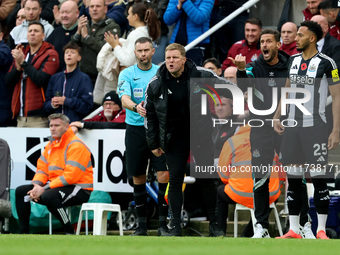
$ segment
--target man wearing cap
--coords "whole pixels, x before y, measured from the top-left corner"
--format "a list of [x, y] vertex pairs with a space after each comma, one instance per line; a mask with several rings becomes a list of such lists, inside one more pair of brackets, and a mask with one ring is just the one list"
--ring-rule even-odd
[[72, 128], [75, 133], [81, 128], [94, 129], [117, 128], [125, 128], [125, 121], [126, 113], [125, 109], [122, 109], [122, 104], [116, 92], [115, 91], [111, 91], [104, 96], [102, 105], [104, 110], [102, 111], [91, 119], [86, 119], [82, 122], [83, 121], [75, 121], [70, 124]]

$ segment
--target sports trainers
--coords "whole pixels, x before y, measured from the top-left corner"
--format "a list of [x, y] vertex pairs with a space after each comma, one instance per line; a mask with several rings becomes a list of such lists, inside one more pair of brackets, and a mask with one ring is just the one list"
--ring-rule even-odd
[[319, 239], [329, 239], [326, 234], [325, 231], [321, 230], [317, 233], [317, 234], [316, 238]]
[[255, 232], [252, 238], [270, 238], [270, 236], [268, 231], [265, 227], [264, 229], [261, 224], [257, 223], [255, 228]]
[[212, 237], [224, 237], [225, 235], [225, 234], [219, 227], [217, 223], [218, 222], [211, 222], [209, 225], [209, 236]]
[[169, 229], [165, 226], [166, 227], [162, 226], [164, 227], [160, 227], [159, 226], [157, 235], [160, 236], [167, 236], [169, 232]]
[[306, 222], [304, 226], [302, 227], [303, 226], [298, 227], [300, 228], [300, 235], [301, 235], [303, 239], [316, 239], [312, 231], [311, 224], [310, 222]]
[[148, 236], [147, 230], [142, 228], [137, 228], [135, 232], [132, 234], [130, 235], [133, 236]]
[[276, 237], [276, 239], [302, 239], [301, 235], [300, 234], [296, 234], [293, 230], [290, 229], [286, 234], [282, 236]]

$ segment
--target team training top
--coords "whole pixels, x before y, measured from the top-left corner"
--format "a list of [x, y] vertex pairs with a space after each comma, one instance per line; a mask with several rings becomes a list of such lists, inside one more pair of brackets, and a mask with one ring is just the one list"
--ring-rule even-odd
[[[156, 73], [159, 67], [159, 66], [152, 64], [152, 66], [149, 70], [145, 71], [142, 70], [136, 65], [130, 67], [123, 70], [120, 74], [118, 80], [118, 94], [120, 98], [124, 95], [130, 96], [132, 101], [138, 104], [145, 100], [145, 91], [148, 84], [151, 79]], [[125, 122], [130, 125], [137, 126], [144, 126], [144, 118], [139, 115], [139, 114], [128, 109], [126, 109], [126, 117]]]
[[[289, 60], [290, 61], [288, 66], [290, 83], [291, 88], [302, 88], [307, 90], [311, 93], [311, 98], [307, 102], [302, 104], [305, 108], [309, 111], [310, 115], [305, 114], [294, 104], [288, 104], [288, 110], [289, 114], [287, 119], [292, 120], [292, 119], [297, 121], [297, 127], [307, 127], [314, 126], [319, 124], [326, 123], [325, 110], [328, 90], [328, 86], [334, 85], [339, 83], [339, 78], [337, 66], [333, 59], [322, 53], [319, 52], [308, 60], [304, 60], [301, 53], [292, 56]], [[300, 99], [307, 96], [303, 93], [298, 93], [294, 92], [289, 94], [289, 99]], [[289, 121], [288, 124], [293, 125], [293, 121]]]

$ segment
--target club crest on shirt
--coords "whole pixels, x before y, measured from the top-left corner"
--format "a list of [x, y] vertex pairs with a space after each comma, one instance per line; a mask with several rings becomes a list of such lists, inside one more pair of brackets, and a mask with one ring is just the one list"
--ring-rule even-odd
[[315, 72], [316, 71], [316, 67], [313, 63], [309, 68], [308, 71], [311, 72]]
[[275, 79], [271, 78], [270, 80], [269, 78], [268, 85], [268, 86], [272, 87], [276, 86], [276, 84]]
[[258, 58], [257, 54], [255, 54], [251, 57], [251, 61], [254, 61], [258, 59]]

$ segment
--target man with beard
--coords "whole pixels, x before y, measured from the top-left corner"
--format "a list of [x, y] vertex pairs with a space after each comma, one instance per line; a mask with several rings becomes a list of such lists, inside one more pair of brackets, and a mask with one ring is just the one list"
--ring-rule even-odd
[[[335, 149], [339, 144], [340, 117], [338, 113], [340, 106], [340, 87], [338, 70], [335, 61], [317, 50], [317, 42], [322, 38], [323, 32], [321, 27], [318, 23], [311, 21], [306, 21], [301, 23], [296, 39], [297, 43], [297, 47], [302, 53], [295, 55], [290, 59], [288, 67], [289, 74], [286, 87], [295, 89], [288, 95], [291, 101], [301, 101], [302, 93], [298, 93], [296, 89], [305, 90], [303, 98], [309, 92], [309, 100], [302, 103], [298, 107], [294, 104], [290, 104], [287, 119], [292, 121], [287, 122], [285, 129], [279, 121], [274, 121], [274, 129], [278, 134], [283, 135], [281, 148], [282, 156], [282, 161], [286, 166], [289, 184], [287, 194], [287, 199], [289, 214], [290, 230], [285, 235], [279, 238], [302, 238], [299, 234], [299, 216], [301, 213], [301, 204], [303, 203], [302, 190], [302, 179], [305, 171], [309, 171], [312, 178], [314, 189], [314, 201], [317, 213], [318, 223], [316, 238], [321, 239], [329, 239], [326, 235], [325, 231], [329, 204], [329, 193], [326, 182], [325, 175], [328, 157], [328, 150]], [[328, 135], [327, 123], [325, 113], [325, 108], [328, 88], [332, 97], [333, 111], [333, 127], [332, 132]], [[278, 120], [281, 116], [286, 114], [281, 112], [281, 101], [273, 118]]]
[[83, 121], [75, 121], [70, 124], [74, 132], [78, 132], [78, 129], [84, 128], [89, 129], [95, 129], [118, 128], [125, 128], [125, 123], [126, 111], [122, 108], [122, 104], [116, 92], [112, 91], [106, 94], [103, 99], [103, 104], [102, 102], [103, 110], [99, 114], [90, 119], [86, 119]]
[[146, 173], [149, 159], [152, 168], [157, 172], [157, 176], [159, 187], [158, 196], [159, 224], [158, 235], [163, 236], [168, 234], [166, 220], [168, 213], [168, 207], [164, 197], [169, 177], [165, 160], [165, 156], [157, 157], [152, 154], [148, 147], [146, 139], [146, 133], [144, 127], [144, 118], [146, 115], [146, 111], [144, 107], [145, 95], [145, 91], [149, 82], [156, 73], [159, 67], [151, 63], [155, 50], [151, 39], [146, 37], [141, 37], [135, 41], [135, 55], [138, 63], [125, 69], [120, 74], [118, 80], [118, 94], [121, 99], [123, 107], [127, 109], [126, 120], [126, 133], [125, 137], [126, 153], [126, 167], [128, 176], [132, 177], [134, 186], [134, 196], [138, 220], [138, 226], [136, 230], [132, 235], [135, 236], [147, 236], [147, 203], [146, 180]]
[[[281, 46], [280, 39], [280, 33], [276, 30], [268, 29], [264, 29], [260, 35], [261, 53], [259, 59], [246, 65], [246, 57], [238, 55], [232, 60], [237, 67], [238, 86], [245, 92], [249, 86], [253, 88], [253, 93], [248, 93], [248, 97], [252, 105], [249, 105], [249, 109], [254, 108], [260, 110], [266, 110], [271, 109], [272, 105], [276, 103], [273, 99], [275, 97], [273, 88], [277, 88], [278, 93], [276, 98], [280, 98], [280, 90], [285, 84], [285, 80], [287, 76], [287, 65], [289, 54], [279, 50]], [[270, 238], [267, 228], [269, 224], [268, 219], [270, 211], [269, 206], [269, 193], [268, 188], [270, 171], [264, 171], [263, 166], [272, 166], [275, 151], [279, 155], [280, 141], [280, 137], [274, 132], [270, 121], [265, 121], [273, 118], [274, 113], [262, 115], [250, 111], [250, 120], [257, 119], [251, 122], [253, 126], [251, 129], [250, 137], [252, 158], [251, 161], [253, 171], [254, 185], [254, 205], [256, 221], [256, 229], [253, 238]]]
[[304, 16], [304, 20], [308, 21], [309, 20], [315, 15], [321, 14], [320, 13], [318, 7], [322, 0], [306, 0], [307, 6], [303, 11], [302, 10]]

